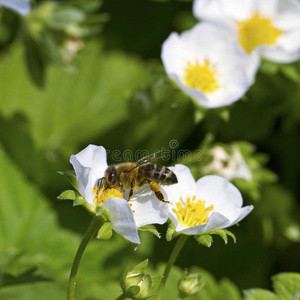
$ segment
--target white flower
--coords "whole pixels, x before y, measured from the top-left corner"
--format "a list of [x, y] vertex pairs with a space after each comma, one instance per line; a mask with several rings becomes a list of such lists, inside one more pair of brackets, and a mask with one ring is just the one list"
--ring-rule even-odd
[[[107, 168], [107, 157], [105, 148], [101, 146], [90, 145], [77, 154], [71, 156], [70, 161], [74, 168], [76, 175], [79, 190], [81, 194], [87, 202], [91, 211], [95, 212], [97, 206], [102, 205], [110, 212], [112, 228], [117, 232], [125, 237], [133, 243], [140, 243], [137, 228], [148, 224], [152, 224], [156, 223], [161, 224], [165, 223], [168, 217], [168, 205], [159, 201], [155, 196], [151, 190], [146, 188], [136, 193], [129, 203], [124, 198], [124, 196], [121, 192], [114, 189], [99, 192], [98, 185], [98, 180], [104, 176], [104, 173]], [[143, 195], [143, 197], [137, 197], [136, 195]]]
[[29, 13], [30, 9], [31, 9], [30, 4], [30, 0], [0, 0], [0, 7], [2, 6], [6, 7], [15, 11], [21, 15], [25, 15], [25, 14]]
[[219, 107], [228, 105], [238, 100], [243, 96], [254, 81], [255, 73], [259, 64], [252, 60], [240, 50], [234, 42], [230, 41], [226, 35], [217, 27], [204, 21], [196, 25], [190, 30], [184, 32], [180, 35], [173, 32], [163, 44], [161, 56], [167, 75], [180, 86], [183, 91], [196, 100], [199, 105], [204, 107], [211, 108]]
[[296, 0], [195, 0], [193, 7], [194, 15], [200, 19], [210, 21], [218, 25], [219, 27], [228, 31], [229, 36], [233, 37], [243, 50], [253, 58], [256, 56], [263, 57], [275, 62], [286, 63], [298, 60], [300, 55], [300, 3]]
[[219, 176], [213, 175], [203, 177], [196, 182], [187, 166], [181, 165], [169, 168], [177, 175], [178, 180], [178, 184], [172, 185], [165, 188], [170, 204], [170, 213], [169, 217], [172, 221], [175, 227], [176, 232], [193, 235], [197, 235], [209, 232], [216, 229], [226, 228], [237, 223], [248, 215], [252, 211], [253, 206], [242, 207], [243, 201], [241, 194], [235, 186], [225, 179]]
[[230, 153], [226, 151], [223, 147], [219, 146], [214, 146], [209, 152], [213, 157], [213, 161], [203, 168], [203, 172], [217, 174], [227, 179], [227, 180], [231, 180], [235, 178], [242, 178], [248, 181], [252, 181], [252, 175], [250, 170], [244, 159], [238, 146], [232, 145], [230, 149]]

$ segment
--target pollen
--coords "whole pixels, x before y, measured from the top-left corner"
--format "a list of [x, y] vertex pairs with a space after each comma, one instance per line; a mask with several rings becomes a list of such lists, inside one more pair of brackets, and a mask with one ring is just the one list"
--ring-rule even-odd
[[208, 207], [205, 206], [205, 201], [199, 200], [195, 200], [197, 199], [196, 195], [191, 198], [187, 196], [185, 202], [181, 196], [180, 198], [180, 202], [176, 202], [176, 208], [173, 209], [177, 217], [180, 224], [187, 227], [191, 227], [204, 224], [207, 223], [209, 217], [209, 213], [214, 209], [213, 204]]
[[245, 51], [249, 54], [257, 47], [261, 45], [272, 45], [276, 43], [277, 39], [282, 33], [282, 31], [275, 27], [271, 19], [261, 16], [259, 13], [255, 12], [250, 19], [241, 22], [237, 21], [238, 29], [238, 40], [239, 44], [243, 47]]
[[102, 205], [104, 201], [110, 198], [124, 198], [124, 193], [123, 193], [116, 189], [112, 188], [104, 190], [104, 188], [99, 188], [98, 184], [97, 186], [96, 184], [95, 187], [93, 189], [93, 193], [94, 197], [93, 200], [94, 204], [94, 208], [95, 208]]
[[196, 88], [204, 93], [208, 93], [212, 92], [216, 90], [220, 87], [218, 82], [217, 81], [216, 77], [217, 74], [215, 66], [211, 64], [210, 63], [207, 59], [205, 59], [203, 64], [200, 64], [196, 59], [196, 63], [194, 64], [187, 62], [187, 65], [185, 69], [185, 73], [184, 80], [187, 86], [192, 88]]

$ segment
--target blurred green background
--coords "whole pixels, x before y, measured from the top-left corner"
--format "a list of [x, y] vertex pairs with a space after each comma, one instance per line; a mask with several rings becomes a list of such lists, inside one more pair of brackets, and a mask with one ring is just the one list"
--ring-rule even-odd
[[[33, 11], [23, 17], [3, 7], [0, 10], [0, 249], [0, 299], [65, 299], [70, 267], [80, 241], [92, 218], [83, 207], [73, 207], [72, 201], [58, 201], [57, 197], [63, 190], [71, 188], [68, 182], [56, 172], [71, 169], [69, 157], [91, 144], [102, 145], [109, 151], [144, 150], [151, 152], [161, 148], [170, 149], [169, 144], [174, 139], [180, 144], [175, 150], [201, 150], [207, 133], [212, 133], [215, 142], [227, 144], [241, 140], [254, 144], [257, 152], [266, 153], [269, 159], [266, 167], [278, 175], [277, 181], [258, 184], [259, 197], [253, 199], [249, 193], [243, 193], [245, 205], [254, 204], [255, 210], [238, 226], [230, 229], [238, 237], [235, 245], [231, 240], [227, 245], [217, 236], [211, 248], [205, 248], [190, 237], [176, 263], [180, 269], [175, 269], [166, 287], [171, 299], [183, 268], [203, 268], [213, 276], [208, 282], [229, 279], [237, 295], [245, 289], [256, 287], [272, 289], [270, 276], [280, 272], [300, 272], [299, 188], [300, 146], [300, 64], [280, 65], [264, 62], [253, 85], [244, 98], [228, 108], [205, 111], [198, 108], [166, 77], [160, 58], [161, 45], [172, 31], [182, 32], [195, 24], [190, 1], [95, 0], [91, 1], [33, 1]], [[175, 242], [165, 242], [166, 226], [157, 226], [162, 235], [160, 240], [148, 233], [141, 233], [141, 244], [136, 251], [118, 235], [107, 241], [90, 241], [78, 271], [77, 299], [113, 299], [121, 295], [119, 280], [123, 269], [149, 258], [149, 269], [156, 273], [162, 273], [162, 266], [168, 259]], [[203, 299], [220, 299], [207, 285]], [[108, 164], [115, 163], [113, 159], [108, 153]], [[197, 166], [205, 160], [205, 150]], [[222, 285], [215, 282], [215, 291]], [[163, 164], [171, 165], [176, 162], [170, 161]]]

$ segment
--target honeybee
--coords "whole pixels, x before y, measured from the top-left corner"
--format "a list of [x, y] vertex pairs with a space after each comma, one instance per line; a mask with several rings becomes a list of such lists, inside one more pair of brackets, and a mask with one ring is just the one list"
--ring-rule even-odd
[[128, 162], [115, 165], [110, 165], [106, 170], [103, 178], [100, 178], [98, 184], [99, 189], [103, 189], [104, 190], [112, 188], [125, 192], [125, 189], [130, 189], [127, 202], [133, 197], [133, 192], [139, 189], [146, 184], [149, 184], [150, 189], [154, 192], [158, 200], [167, 203], [163, 194], [160, 190], [159, 184], [164, 185], [170, 185], [178, 183], [176, 175], [169, 169], [167, 167], [152, 163], [158, 159], [157, 155], [158, 151], [142, 158], [136, 162]]

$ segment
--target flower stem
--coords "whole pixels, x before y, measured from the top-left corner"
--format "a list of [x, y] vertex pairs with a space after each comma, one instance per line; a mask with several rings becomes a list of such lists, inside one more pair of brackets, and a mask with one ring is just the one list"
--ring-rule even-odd
[[127, 298], [126, 294], [122, 293], [124, 294], [121, 295], [117, 298], [114, 300], [122, 300]]
[[103, 222], [103, 218], [101, 217], [94, 217], [94, 218], [91, 223], [80, 244], [74, 259], [70, 274], [68, 288], [67, 300], [75, 300], [75, 294], [76, 278], [79, 265], [84, 251], [89, 241], [93, 236], [98, 229], [102, 226]]
[[160, 300], [162, 297], [163, 292], [169, 273], [176, 260], [178, 256], [180, 251], [184, 245], [187, 240], [189, 236], [187, 235], [181, 235], [178, 240], [171, 254], [168, 262], [166, 266], [165, 270], [163, 274], [163, 277], [160, 283], [158, 290], [158, 295], [156, 298], [156, 300]]

